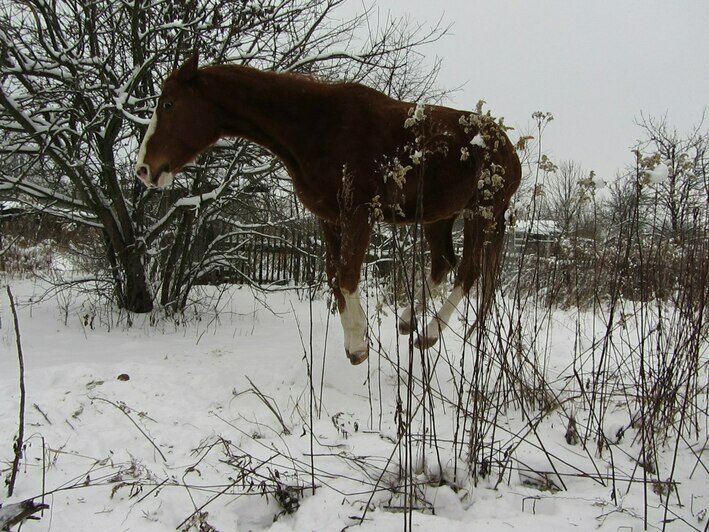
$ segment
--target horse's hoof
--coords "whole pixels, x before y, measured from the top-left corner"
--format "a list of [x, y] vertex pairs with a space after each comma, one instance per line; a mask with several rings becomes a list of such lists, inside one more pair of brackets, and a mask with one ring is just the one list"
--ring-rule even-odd
[[397, 321], [397, 325], [399, 330], [399, 334], [403, 336], [408, 336], [413, 331], [416, 324], [416, 316], [412, 315], [408, 320], [405, 318], [399, 318]]
[[425, 350], [435, 345], [438, 341], [438, 337], [430, 337], [422, 335], [415, 339], [414, 346], [420, 350]]
[[398, 331], [400, 335], [408, 335], [411, 333], [412, 327], [411, 322], [408, 322], [403, 320], [399, 320], [398, 323]]
[[368, 348], [363, 349], [365, 350], [358, 351], [351, 353], [346, 350], [346, 354], [352, 365], [358, 365], [365, 361], [368, 357]]

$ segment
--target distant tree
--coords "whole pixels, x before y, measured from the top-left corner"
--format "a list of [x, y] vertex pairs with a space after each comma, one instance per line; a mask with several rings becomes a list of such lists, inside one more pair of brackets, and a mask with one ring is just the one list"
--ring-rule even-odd
[[138, 143], [147, 125], [160, 80], [197, 48], [206, 62], [243, 62], [260, 68], [315, 74], [326, 79], [345, 79], [369, 84], [400, 98], [416, 100], [433, 93], [437, 63], [425, 71], [418, 48], [443, 34], [439, 27], [426, 31], [403, 20], [388, 19], [380, 25], [367, 13], [343, 21], [337, 14], [345, 0], [184, 0], [172, 2], [131, 2], [67, 0], [9, 0], [0, 5], [0, 154], [0, 194], [17, 198], [29, 207], [92, 228], [97, 239], [83, 244], [82, 253], [96, 255], [103, 277], [111, 282], [116, 299], [123, 308], [141, 313], [152, 309], [155, 301], [165, 308], [182, 309], [194, 284], [224, 268], [238, 274], [239, 247], [230, 237], [252, 234], [293, 212], [270, 213], [268, 195], [291, 190], [280, 166], [262, 149], [239, 140], [225, 141], [197, 161], [169, 192], [146, 191], [132, 176]]
[[619, 294], [637, 299], [659, 298], [666, 299], [686, 294], [692, 299], [702, 300], [705, 296], [707, 268], [706, 251], [709, 240], [709, 185], [707, 179], [709, 134], [702, 130], [703, 121], [688, 134], [682, 135], [667, 126], [665, 119], [643, 118], [640, 124], [645, 136], [633, 151], [635, 158], [634, 164], [611, 185], [609, 197], [603, 206], [603, 216], [609, 229], [604, 244], [607, 260], [603, 270], [611, 273]]
[[635, 172], [642, 190], [640, 199], [647, 222], [652, 224], [658, 236], [668, 237], [679, 243], [696, 233], [697, 229], [707, 227], [707, 209], [709, 205], [709, 131], [704, 126], [704, 118], [687, 134], [681, 134], [675, 129], [668, 126], [664, 117], [659, 119], [643, 116], [639, 124], [643, 131], [645, 138], [641, 140], [635, 152], [638, 160], [638, 166]]
[[537, 111], [531, 115], [535, 126], [521, 132], [515, 145], [522, 165], [523, 178], [514, 199], [516, 214], [520, 219], [538, 219], [544, 196], [544, 181], [556, 168], [544, 151], [544, 131], [554, 119], [553, 114], [549, 112]]
[[573, 161], [566, 161], [561, 163], [555, 171], [547, 175], [544, 184], [544, 198], [542, 212], [540, 216], [554, 221], [562, 235], [584, 235], [592, 238], [595, 225], [594, 216], [594, 205], [596, 190], [602, 183], [593, 172], [587, 174], [579, 164]]

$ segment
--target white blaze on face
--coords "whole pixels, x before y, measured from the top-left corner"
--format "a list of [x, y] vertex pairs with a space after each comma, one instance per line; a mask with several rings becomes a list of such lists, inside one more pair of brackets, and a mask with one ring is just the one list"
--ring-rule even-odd
[[153, 183], [150, 166], [146, 165], [144, 159], [146, 154], [148, 142], [156, 130], [158, 118], [157, 119], [157, 108], [153, 113], [146, 132], [141, 144], [138, 155], [138, 159], [135, 168], [136, 176], [149, 187], [157, 186], [159, 188], [164, 188], [170, 185], [173, 179], [173, 174], [170, 172], [162, 172], [158, 177], [157, 182]]
[[146, 132], [143, 139], [139, 149], [138, 158], [136, 166], [136, 170], [140, 165], [144, 164], [144, 159], [147, 148], [147, 143], [154, 133], [156, 129], [157, 125], [157, 108], [153, 113]]

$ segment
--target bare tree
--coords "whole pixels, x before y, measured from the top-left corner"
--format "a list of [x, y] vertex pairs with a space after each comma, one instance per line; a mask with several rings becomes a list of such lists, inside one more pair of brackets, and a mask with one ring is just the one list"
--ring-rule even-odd
[[[664, 117], [659, 119], [643, 116], [639, 124], [644, 131], [645, 137], [636, 151], [639, 160], [641, 185], [652, 185], [643, 189], [643, 198], [649, 220], [655, 225], [658, 235], [671, 238], [678, 243], [682, 243], [698, 227], [707, 227], [697, 223], [703, 220], [706, 225], [706, 211], [709, 206], [709, 130], [704, 129], [705, 117], [688, 134], [682, 135], [674, 128], [669, 127]], [[652, 172], [660, 165], [666, 166], [666, 174], [658, 176]]]
[[90, 227], [98, 237], [82, 250], [88, 254], [100, 250], [102, 270], [112, 282], [118, 303], [129, 311], [151, 311], [155, 299], [164, 307], [179, 309], [184, 305], [192, 285], [220, 270], [235, 269], [243, 237], [294, 213], [267, 213], [268, 194], [290, 192], [283, 170], [264, 150], [239, 140], [223, 142], [189, 169], [190, 179], [178, 180], [176, 189], [163, 193], [144, 190], [132, 177], [132, 165], [138, 142], [148, 121], [159, 80], [197, 47], [208, 62], [244, 62], [260, 68], [291, 71], [363, 82], [412, 101], [432, 93], [438, 65], [425, 69], [418, 48], [443, 34], [439, 27], [426, 31], [403, 20], [388, 19], [377, 25], [368, 12], [343, 21], [335, 13], [345, 0], [275, 0], [146, 2], [9, 0], [0, 6], [0, 129], [3, 163], [0, 169], [0, 194], [20, 199], [29, 207]]
[[576, 235], [582, 233], [592, 238], [593, 212], [592, 204], [598, 183], [593, 173], [587, 174], [578, 163], [571, 161], [566, 161], [561, 163], [555, 171], [546, 176], [544, 184], [544, 201], [542, 217], [548, 218], [554, 221], [563, 235]]

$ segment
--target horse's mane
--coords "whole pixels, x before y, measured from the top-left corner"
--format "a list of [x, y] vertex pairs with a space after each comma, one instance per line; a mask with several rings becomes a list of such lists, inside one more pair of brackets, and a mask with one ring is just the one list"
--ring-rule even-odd
[[392, 100], [389, 96], [375, 89], [361, 83], [354, 81], [322, 78], [312, 73], [288, 71], [261, 70], [247, 65], [226, 63], [210, 65], [200, 68], [200, 71], [214, 73], [218, 75], [231, 76], [239, 75], [248, 77], [251, 81], [260, 80], [264, 83], [271, 81], [291, 85], [295, 91], [298, 87], [310, 90], [326, 90], [332, 88], [353, 92], [373, 98]]

